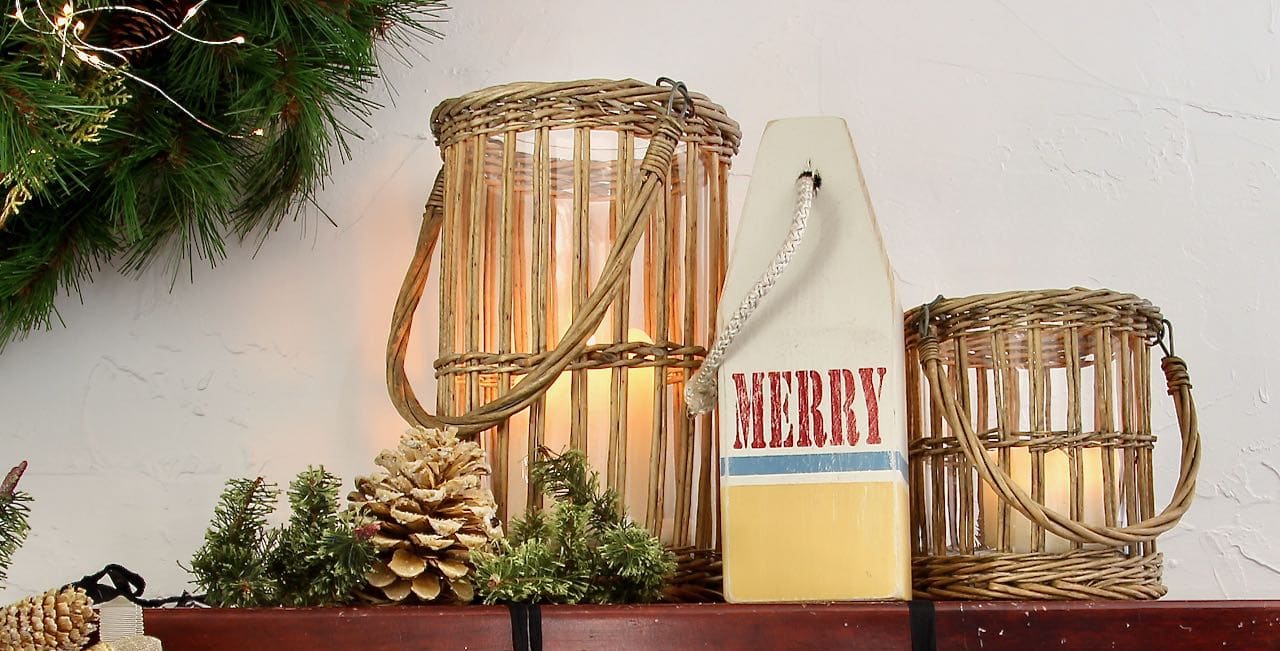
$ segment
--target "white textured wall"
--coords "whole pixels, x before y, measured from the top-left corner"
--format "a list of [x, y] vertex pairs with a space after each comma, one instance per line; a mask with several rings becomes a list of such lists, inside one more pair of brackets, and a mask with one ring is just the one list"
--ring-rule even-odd
[[[746, 133], [731, 189], [740, 204], [762, 126], [770, 118], [814, 114], [843, 115], [851, 125], [907, 306], [936, 295], [1082, 284], [1136, 292], [1155, 301], [1178, 326], [1178, 351], [1191, 364], [1206, 444], [1197, 502], [1182, 526], [1164, 540], [1171, 598], [1270, 598], [1280, 594], [1280, 445], [1272, 376], [1280, 373], [1276, 260], [1280, 231], [1280, 86], [1273, 78], [1280, 63], [1280, 8], [1275, 1], [951, 2], [585, 1], [526, 2], [463, 1], [450, 15], [446, 38], [409, 69], [388, 58], [395, 103], [377, 114], [349, 164], [339, 166], [319, 202], [339, 221], [336, 229], [312, 215], [306, 229], [287, 225], [252, 260], [248, 249], [171, 291], [162, 272], [135, 281], [108, 274], [59, 306], [68, 328], [35, 335], [0, 354], [0, 464], [31, 459], [24, 487], [36, 496], [33, 537], [18, 557], [1, 602], [78, 577], [109, 562], [120, 562], [149, 576], [154, 595], [186, 588], [182, 562], [195, 550], [223, 480], [262, 472], [282, 483], [309, 463], [325, 463], [349, 479], [402, 429], [383, 389], [383, 349], [391, 310], [438, 157], [426, 125], [430, 109], [443, 98], [509, 80], [674, 76], [725, 105]], [[1175, 435], [1167, 402], [1160, 402], [1159, 434]], [[1157, 487], [1166, 495], [1173, 479], [1164, 472]], [[1177, 464], [1167, 443], [1159, 461]]]

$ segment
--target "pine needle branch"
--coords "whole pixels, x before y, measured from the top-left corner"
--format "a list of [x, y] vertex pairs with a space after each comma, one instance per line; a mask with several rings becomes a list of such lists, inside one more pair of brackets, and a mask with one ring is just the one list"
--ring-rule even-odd
[[342, 481], [321, 467], [307, 469], [291, 482], [288, 491], [291, 513], [287, 526], [267, 529], [267, 517], [272, 513], [279, 491], [260, 477], [254, 480], [231, 479], [220, 499], [201, 549], [193, 557], [190, 570], [213, 606], [317, 606], [347, 603], [361, 584], [374, 556], [367, 536], [360, 534], [351, 515], [339, 510], [338, 491]]
[[675, 570], [675, 558], [654, 535], [626, 519], [615, 491], [600, 489], [599, 475], [588, 467], [585, 455], [574, 450], [558, 456], [543, 448], [533, 468], [534, 487], [557, 499], [549, 510], [530, 512], [511, 522], [511, 536], [493, 553], [472, 551], [477, 579], [477, 591], [486, 603], [512, 602], [573, 603], [627, 603], [653, 601], [659, 597], [667, 576]]
[[[183, 30], [195, 38], [213, 42], [243, 35], [244, 44], [212, 46], [176, 37], [129, 62], [128, 76], [70, 57], [56, 35], [27, 29], [12, 12], [0, 16], [0, 347], [60, 321], [55, 306], [63, 295], [75, 295], [108, 260], [129, 274], [163, 266], [174, 283], [183, 269], [192, 278], [194, 263], [218, 264], [239, 239], [263, 239], [313, 206], [330, 168], [331, 152], [348, 159], [350, 143], [378, 107], [365, 93], [379, 75], [378, 42], [384, 38], [394, 47], [441, 36], [436, 28], [446, 7], [440, 0], [352, 0], [315, 2], [256, 0], [252, 2], [208, 2]], [[79, 36], [96, 45], [110, 47], [120, 22], [137, 17], [127, 11], [95, 13]], [[24, 3], [27, 18], [39, 22], [35, 9]]]
[[29, 532], [28, 520], [30, 496], [16, 489], [17, 484], [27, 466], [27, 462], [23, 461], [9, 472], [0, 484], [0, 582], [7, 580], [7, 571], [12, 562], [12, 557], [25, 540]]

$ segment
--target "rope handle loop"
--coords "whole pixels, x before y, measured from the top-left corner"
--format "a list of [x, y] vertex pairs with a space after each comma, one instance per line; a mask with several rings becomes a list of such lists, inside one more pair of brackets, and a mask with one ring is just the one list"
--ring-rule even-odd
[[997, 495], [1043, 529], [1065, 539], [1085, 544], [1094, 543], [1117, 547], [1139, 542], [1150, 542], [1175, 526], [1188, 509], [1193, 498], [1201, 457], [1201, 445], [1197, 415], [1186, 365], [1182, 359], [1170, 354], [1163, 357], [1161, 364], [1177, 415], [1181, 439], [1181, 460], [1178, 480], [1170, 501], [1160, 513], [1143, 521], [1119, 527], [1083, 523], [1036, 501], [1020, 486], [988, 455], [942, 365], [940, 347], [932, 330], [919, 342], [920, 365], [928, 382], [933, 409], [941, 412], [967, 458], [984, 482], [993, 488]]
[[409, 336], [444, 220], [445, 183], [443, 169], [437, 176], [425, 209], [414, 257], [406, 273], [394, 310], [387, 351], [387, 382], [392, 401], [400, 414], [410, 423], [429, 428], [453, 428], [463, 435], [474, 434], [494, 426], [523, 410], [544, 394], [567, 366], [583, 352], [589, 339], [603, 319], [624, 278], [629, 274], [631, 261], [650, 214], [663, 196], [663, 189], [683, 130], [682, 121], [693, 109], [687, 90], [682, 82], [674, 82], [668, 109], [678, 105], [680, 113], [662, 115], [640, 166], [640, 180], [622, 199], [622, 220], [598, 281], [572, 320], [557, 346], [505, 393], [463, 415], [447, 416], [432, 413], [423, 406], [410, 385], [405, 370]]
[[792, 260], [804, 236], [816, 191], [821, 185], [821, 176], [811, 169], [806, 169], [796, 180], [797, 197], [795, 211], [787, 236], [769, 265], [722, 328], [698, 372], [685, 387], [686, 406], [690, 414], [702, 414], [715, 408], [718, 397], [718, 373], [729, 347], [764, 299], [774, 287]]

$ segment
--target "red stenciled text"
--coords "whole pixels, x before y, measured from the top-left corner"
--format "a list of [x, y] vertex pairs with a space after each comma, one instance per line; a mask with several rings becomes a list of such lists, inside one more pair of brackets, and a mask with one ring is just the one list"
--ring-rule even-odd
[[792, 448], [873, 445], [881, 444], [879, 409], [887, 369], [883, 367], [852, 369], [767, 371], [731, 374], [736, 396], [736, 432], [732, 448]]

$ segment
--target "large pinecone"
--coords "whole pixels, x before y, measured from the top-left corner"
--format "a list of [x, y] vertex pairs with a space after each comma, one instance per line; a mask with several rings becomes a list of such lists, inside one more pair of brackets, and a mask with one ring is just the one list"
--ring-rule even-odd
[[109, 42], [108, 47], [119, 50], [125, 49], [120, 53], [134, 65], [147, 61], [154, 53], [156, 48], [133, 50], [127, 49], [155, 43], [173, 33], [169, 26], [178, 27], [196, 2], [192, 0], [133, 0], [122, 4], [148, 13], [139, 13], [134, 11], [120, 10], [111, 13], [108, 34]]
[[474, 442], [460, 441], [455, 432], [420, 428], [407, 430], [396, 450], [383, 450], [374, 461], [380, 468], [371, 476], [356, 478], [356, 490], [347, 498], [377, 524], [378, 532], [371, 538], [379, 554], [366, 578], [370, 584], [393, 602], [453, 600], [467, 602], [473, 600], [471, 549], [489, 549], [494, 538], [502, 535], [493, 496], [484, 479], [491, 471], [482, 448]]
[[0, 649], [21, 649], [25, 651], [60, 651], [79, 650], [87, 643], [96, 626], [97, 616], [93, 610], [91, 600], [81, 588], [66, 587], [49, 591], [41, 595], [31, 597], [10, 605], [0, 612]]

